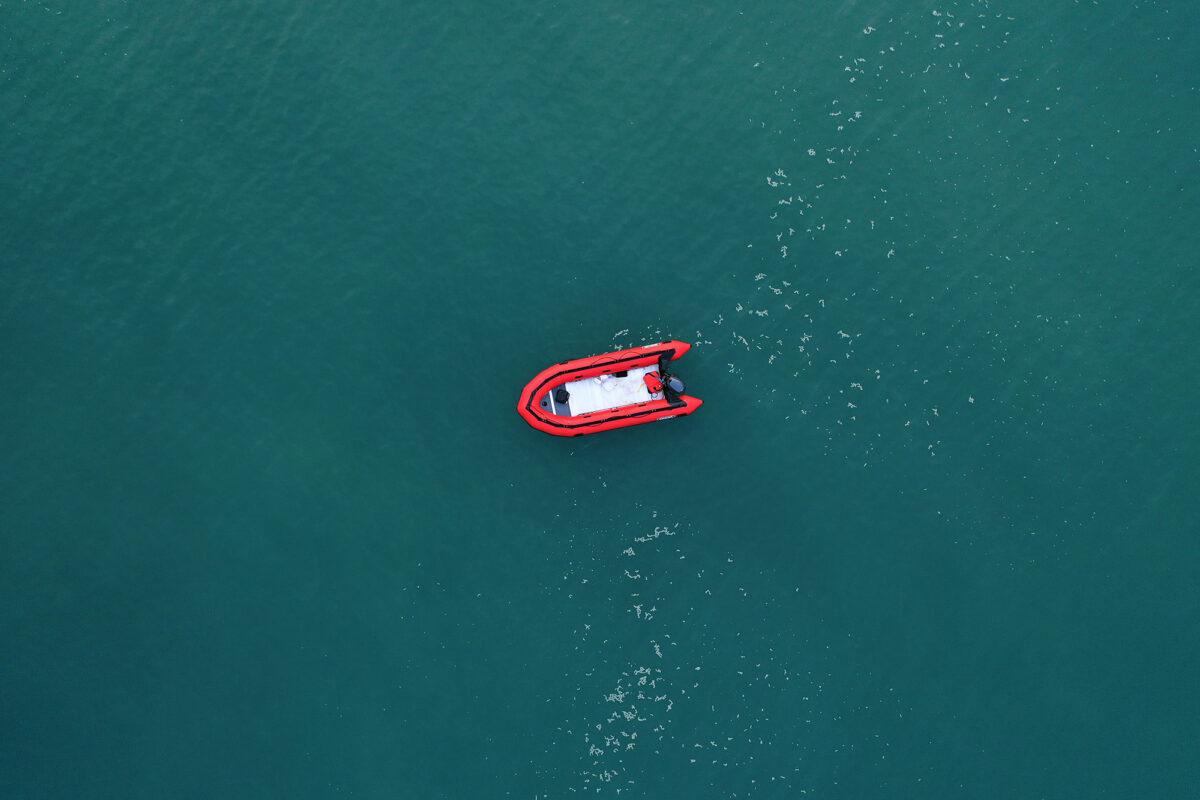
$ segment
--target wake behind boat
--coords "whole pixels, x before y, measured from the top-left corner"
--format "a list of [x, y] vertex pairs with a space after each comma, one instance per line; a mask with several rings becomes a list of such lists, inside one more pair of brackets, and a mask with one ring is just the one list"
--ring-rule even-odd
[[692, 348], [687, 342], [672, 341], [562, 362], [544, 370], [527, 384], [518, 403], [518, 412], [534, 428], [556, 436], [576, 436], [656, 421], [690, 414], [702, 405], [701, 399], [686, 395], [684, 383], [669, 371], [670, 363]]

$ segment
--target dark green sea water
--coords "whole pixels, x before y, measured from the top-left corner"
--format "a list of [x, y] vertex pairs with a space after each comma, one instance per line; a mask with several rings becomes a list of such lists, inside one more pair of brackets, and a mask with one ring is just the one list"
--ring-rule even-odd
[[[1063, 798], [1200, 798], [1200, 272], [1200, 5], [1194, 2], [826, 2], [753, 4], [479, 3], [3, 3], [0, 10], [0, 796], [7, 798]], [[690, 418], [571, 441], [532, 432], [513, 411], [522, 384], [551, 362], [670, 337], [695, 342], [680, 371], [706, 406]]]

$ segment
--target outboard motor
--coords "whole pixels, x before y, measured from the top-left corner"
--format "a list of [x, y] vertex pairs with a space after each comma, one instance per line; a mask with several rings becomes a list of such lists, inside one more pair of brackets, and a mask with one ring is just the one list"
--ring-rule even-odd
[[685, 385], [677, 376], [670, 376], [667, 381], [667, 387], [675, 394], [681, 394], [685, 392]]

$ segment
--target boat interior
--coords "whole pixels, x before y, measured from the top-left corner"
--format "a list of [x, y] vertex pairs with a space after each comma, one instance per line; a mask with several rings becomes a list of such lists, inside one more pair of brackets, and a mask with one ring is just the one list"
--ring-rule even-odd
[[563, 416], [574, 416], [631, 405], [652, 400], [662, 399], [664, 395], [662, 391], [652, 393], [646, 383], [645, 375], [659, 371], [658, 364], [642, 367], [632, 368], [625, 372], [611, 374], [568, 382], [552, 389], [542, 396], [539, 402], [542, 409], [550, 413]]

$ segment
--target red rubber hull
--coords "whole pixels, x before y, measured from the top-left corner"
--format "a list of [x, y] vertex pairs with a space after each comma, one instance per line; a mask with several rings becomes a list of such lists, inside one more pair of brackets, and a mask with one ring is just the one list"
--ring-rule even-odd
[[673, 402], [665, 398], [574, 416], [558, 415], [539, 406], [538, 399], [565, 383], [661, 363], [679, 358], [692, 347], [689, 343], [673, 340], [667, 342], [562, 362], [540, 372], [524, 388], [517, 406], [518, 413], [533, 427], [551, 435], [573, 437], [658, 421], [692, 413], [702, 405], [703, 400], [683, 394]]

